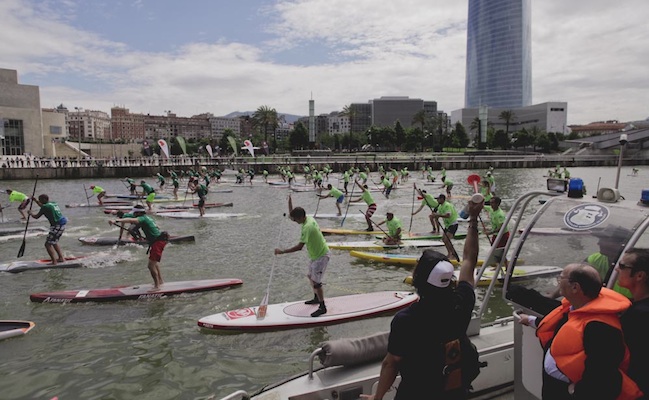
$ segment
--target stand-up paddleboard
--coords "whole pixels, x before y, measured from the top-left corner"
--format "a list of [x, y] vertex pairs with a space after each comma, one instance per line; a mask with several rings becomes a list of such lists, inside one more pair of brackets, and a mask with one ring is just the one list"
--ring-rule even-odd
[[[130, 195], [118, 195], [108, 194], [104, 197], [110, 198], [125, 199], [137, 200], [141, 200], [140, 199], [144, 201], [146, 198], [146, 196]], [[169, 196], [156, 194], [156, 199], [169, 199]]]
[[[537, 278], [552, 277], [560, 274], [563, 269], [555, 266], [527, 266], [523, 267], [518, 267], [514, 268], [513, 273], [510, 279], [513, 282], [522, 281]], [[488, 286], [493, 278], [493, 276], [496, 272], [495, 268], [490, 268], [484, 272], [477, 286]], [[497, 284], [502, 285], [504, 282], [504, 277], [501, 272], [497, 280]], [[411, 284], [413, 280], [412, 276], [409, 276], [404, 279], [404, 283]], [[454, 273], [456, 279], [459, 279], [459, 270], [455, 270]]]
[[[369, 252], [353, 250], [349, 252], [351, 256], [364, 260], [408, 266], [415, 266], [418, 260], [421, 256], [421, 254], [398, 254], [375, 252]], [[456, 260], [449, 260], [454, 266], [458, 266], [462, 263]], [[483, 264], [483, 260], [478, 260], [477, 266], [481, 266]]]
[[[318, 213], [314, 216], [314, 218], [319, 219], [342, 219], [346, 216], [343, 213], [342, 215], [323, 213]], [[348, 213], [346, 218], [349, 219], [353, 219], [357, 220], [361, 219], [365, 222], [365, 218], [363, 214]]]
[[192, 212], [183, 211], [179, 212], [163, 213], [158, 215], [171, 218], [184, 219], [195, 219], [202, 218], [223, 219], [236, 218], [246, 216], [246, 213], [206, 213], [201, 217], [198, 212]]
[[[159, 207], [162, 209], [196, 209], [198, 208], [198, 204], [192, 204], [190, 205], [165, 205]], [[232, 207], [233, 203], [231, 202], [229, 203], [207, 203], [203, 206], [206, 208], [230, 207]]]
[[272, 186], [287, 186], [289, 185], [288, 182], [280, 181], [269, 181], [266, 183]]
[[[419, 233], [412, 232], [408, 233], [402, 233], [402, 239], [413, 240], [442, 240], [442, 234], [434, 234], [430, 232], [421, 232]], [[466, 232], [460, 233], [455, 232], [454, 239], [462, 239], [466, 238]], [[378, 239], [382, 239], [386, 236], [382, 235], [377, 235], [376, 238]]]
[[164, 283], [160, 289], [152, 292], [153, 284], [143, 284], [132, 286], [119, 286], [110, 288], [98, 289], [73, 290], [53, 292], [34, 293], [30, 295], [31, 302], [52, 303], [106, 302], [107, 301], [159, 299], [181, 294], [209, 291], [240, 285], [243, 283], [241, 279], [230, 278], [226, 279], [217, 279], [171, 282]]
[[355, 230], [351, 229], [335, 228], [321, 228], [321, 232], [325, 235], [375, 235], [377, 231]]
[[[118, 239], [110, 237], [80, 237], [78, 240], [84, 244], [91, 245], [103, 245], [105, 246], [118, 244]], [[170, 236], [168, 242], [174, 243], [195, 242], [195, 235], [183, 235], [181, 236]], [[119, 245], [132, 244], [137, 244], [145, 246], [149, 243], [145, 240], [139, 240], [137, 241], [130, 237], [129, 238], [123, 237], [121, 241], [119, 241]]]
[[0, 340], [23, 335], [27, 333], [35, 327], [35, 323], [30, 321], [10, 320], [0, 320]]
[[[24, 227], [17, 226], [17, 227], [0, 228], [0, 236], [11, 235], [22, 234], [26, 231]], [[39, 232], [48, 232], [49, 228], [41, 226], [30, 226], [26, 228], [28, 233]]]
[[109, 207], [125, 206], [132, 207], [131, 202], [129, 201], [103, 201], [102, 206], [97, 203], [73, 203], [64, 205], [67, 208], [76, 208]]
[[60, 262], [55, 265], [51, 265], [51, 259], [44, 259], [28, 261], [16, 261], [4, 264], [0, 264], [0, 272], [7, 272], [16, 273], [31, 270], [51, 269], [68, 268], [78, 268], [83, 266], [83, 261], [89, 256], [83, 256], [79, 257], [66, 257], [64, 262]]
[[199, 319], [198, 324], [202, 328], [218, 330], [252, 332], [293, 329], [336, 324], [393, 313], [409, 305], [418, 300], [418, 296], [410, 292], [385, 291], [325, 298], [327, 313], [314, 318], [309, 315], [319, 308], [319, 305], [304, 305], [304, 300], [271, 305], [267, 306], [265, 318], [257, 319], [256, 313], [259, 307], [251, 307], [235, 310], [226, 311]]
[[436, 247], [444, 246], [443, 241], [427, 240], [402, 240], [398, 245], [388, 245], [379, 240], [373, 241], [342, 242], [327, 242], [328, 247], [331, 249], [346, 250], [367, 249], [374, 250], [393, 249], [410, 247], [413, 248]]

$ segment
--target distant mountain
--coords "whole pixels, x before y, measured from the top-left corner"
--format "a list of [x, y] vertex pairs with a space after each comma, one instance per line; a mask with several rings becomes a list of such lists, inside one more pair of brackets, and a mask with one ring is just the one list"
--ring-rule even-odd
[[[234, 118], [242, 116], [252, 116], [254, 113], [254, 111], [248, 111], [242, 112], [236, 111], [228, 114], [223, 117], [230, 118]], [[283, 115], [284, 115], [286, 123], [295, 123], [298, 119], [304, 117], [299, 115], [286, 114], [279, 112], [278, 111], [278, 116]]]

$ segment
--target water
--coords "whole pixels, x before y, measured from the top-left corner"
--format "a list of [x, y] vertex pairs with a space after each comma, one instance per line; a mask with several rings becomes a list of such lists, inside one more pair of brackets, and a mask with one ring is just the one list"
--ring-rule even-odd
[[[42, 304], [29, 302], [29, 293], [42, 291], [106, 287], [150, 282], [144, 249], [136, 246], [108, 247], [83, 246], [77, 239], [88, 235], [118, 236], [117, 229], [108, 225], [106, 216], [97, 208], [63, 208], [70, 222], [61, 244], [68, 257], [102, 251], [100, 259], [89, 268], [25, 272], [18, 274], [0, 273], [0, 319], [21, 319], [34, 321], [37, 325], [27, 336], [0, 341], [0, 398], [7, 399], [114, 399], [194, 399], [216, 395], [217, 399], [241, 388], [250, 391], [304, 370], [309, 355], [323, 340], [364, 335], [389, 330], [390, 316], [325, 327], [255, 334], [224, 334], [201, 331], [195, 323], [201, 317], [230, 309], [258, 305], [266, 289], [270, 272], [274, 266], [270, 303], [311, 298], [305, 277], [306, 251], [274, 257], [272, 249], [290, 247], [299, 241], [299, 226], [281, 215], [287, 211], [287, 189], [270, 187], [258, 179], [253, 187], [233, 187], [233, 193], [210, 194], [210, 202], [233, 202], [234, 206], [216, 212], [247, 213], [246, 217], [234, 219], [180, 220], [157, 218], [159, 225], [173, 234], [195, 234], [196, 244], [170, 244], [164, 252], [161, 268], [165, 281], [236, 277], [245, 282], [237, 288], [153, 301], [129, 301], [101, 304]], [[326, 276], [325, 296], [388, 290], [411, 290], [401, 281], [412, 271], [405, 268], [359, 261], [340, 251], [334, 251]], [[126, 193], [126, 188], [117, 180], [100, 179], [92, 182], [51, 180], [39, 182], [36, 193], [46, 193], [60, 205], [86, 202], [82, 185], [98, 184], [111, 193]], [[506, 202], [529, 189], [545, 189], [544, 169], [495, 170], [497, 192]], [[614, 186], [615, 168], [570, 168], [572, 176], [584, 179], [590, 195], [594, 194], [600, 177], [602, 186]], [[626, 198], [639, 197], [642, 188], [649, 188], [649, 172], [640, 171], [640, 177], [629, 177], [631, 167], [624, 167], [619, 188]], [[392, 203], [401, 204], [396, 213], [406, 227], [410, 224], [412, 185], [406, 184], [392, 194]], [[512, 310], [496, 293], [489, 302], [487, 320], [510, 315]], [[469, 194], [473, 191], [465, 181], [470, 174], [484, 171], [448, 171], [455, 184], [454, 194]], [[44, 257], [43, 237], [28, 238], [24, 261]], [[14, 261], [22, 239], [0, 243], [0, 261]], [[294, 204], [314, 212], [317, 201], [313, 193], [293, 193]], [[425, 209], [413, 220], [413, 231], [431, 230]], [[13, 181], [10, 188], [31, 194], [33, 181]], [[334, 199], [320, 201], [318, 213], [335, 213]], [[385, 201], [380, 193], [373, 193], [379, 205], [376, 222], [383, 217]], [[364, 228], [363, 221], [347, 219], [346, 228]], [[16, 219], [17, 213], [14, 206], [4, 211], [5, 217]], [[336, 226], [336, 221], [320, 220], [321, 226]], [[354, 204], [349, 209], [350, 214], [365, 208]], [[486, 254], [487, 240], [482, 240], [481, 256]], [[457, 250], [461, 253], [462, 241], [456, 241]], [[432, 194], [440, 190], [424, 186]], [[420, 173], [413, 173], [420, 185]], [[31, 223], [45, 225], [44, 220]]]

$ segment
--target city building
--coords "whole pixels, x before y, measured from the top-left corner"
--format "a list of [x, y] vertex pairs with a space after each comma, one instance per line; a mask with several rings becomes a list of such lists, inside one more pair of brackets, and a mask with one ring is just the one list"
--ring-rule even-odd
[[[619, 132], [625, 130], [625, 128], [629, 127], [629, 123], [621, 123], [615, 119], [610, 121], [600, 121], [594, 122], [584, 125], [570, 125], [569, 127], [572, 133], [574, 133], [581, 137], [591, 136]], [[630, 129], [635, 129], [635, 125], [634, 127]]]
[[465, 89], [465, 108], [477, 108], [483, 106], [502, 108], [514, 108], [532, 105], [531, 16], [530, 0], [469, 0], [468, 13]]
[[[525, 107], [509, 108], [487, 107], [487, 125], [496, 130], [500, 130], [507, 131], [506, 122], [499, 117], [503, 111], [509, 111], [513, 113], [513, 117], [509, 124], [509, 132], [510, 134], [524, 128], [529, 130], [535, 127], [542, 131], [549, 132], [562, 133], [566, 134], [568, 130], [567, 123], [567, 115], [568, 107], [566, 102], [548, 102]], [[479, 108], [463, 108], [451, 112], [451, 125], [453, 126], [459, 121], [471, 136], [477, 134], [477, 130], [470, 131], [470, 127], [475, 119], [479, 116]]]
[[346, 134], [350, 133], [351, 126], [349, 117], [339, 112], [333, 112], [328, 115], [328, 135]]
[[[55, 109], [42, 109], [42, 123], [43, 129], [42, 133], [44, 146], [44, 151], [43, 155], [47, 157], [54, 157], [64, 155], [57, 151], [57, 143], [64, 143], [67, 138], [67, 134], [65, 129], [66, 125], [66, 113], [57, 108]], [[66, 155], [75, 154], [71, 151], [65, 154]]]
[[74, 112], [67, 112], [67, 118], [66, 125], [68, 128], [68, 135], [70, 140], [89, 140], [93, 141], [98, 140], [111, 140], [111, 118], [106, 112], [95, 110], [84, 110], [76, 106]]
[[232, 131], [236, 136], [240, 136], [241, 132], [241, 119], [236, 117], [235, 118], [221, 117], [216, 117], [210, 114], [208, 118], [209, 122], [211, 126], [211, 133], [217, 141], [222, 139], [224, 131], [228, 130]]
[[0, 69], [0, 137], [1, 155], [19, 155], [30, 154], [42, 157], [44, 151], [43, 134], [43, 125], [40, 102], [39, 86], [19, 84], [17, 70]]
[[144, 114], [132, 114], [128, 109], [121, 107], [111, 107], [111, 121], [112, 137], [117, 140], [121, 140], [127, 142], [143, 141], [145, 138], [145, 133]]

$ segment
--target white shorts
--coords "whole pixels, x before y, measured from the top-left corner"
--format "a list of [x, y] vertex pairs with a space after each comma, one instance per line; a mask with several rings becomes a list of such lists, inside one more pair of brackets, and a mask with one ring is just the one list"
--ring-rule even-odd
[[307, 268], [307, 277], [315, 283], [322, 283], [322, 279], [327, 267], [330, 257], [330, 253], [327, 254], [317, 259], [310, 262]]

